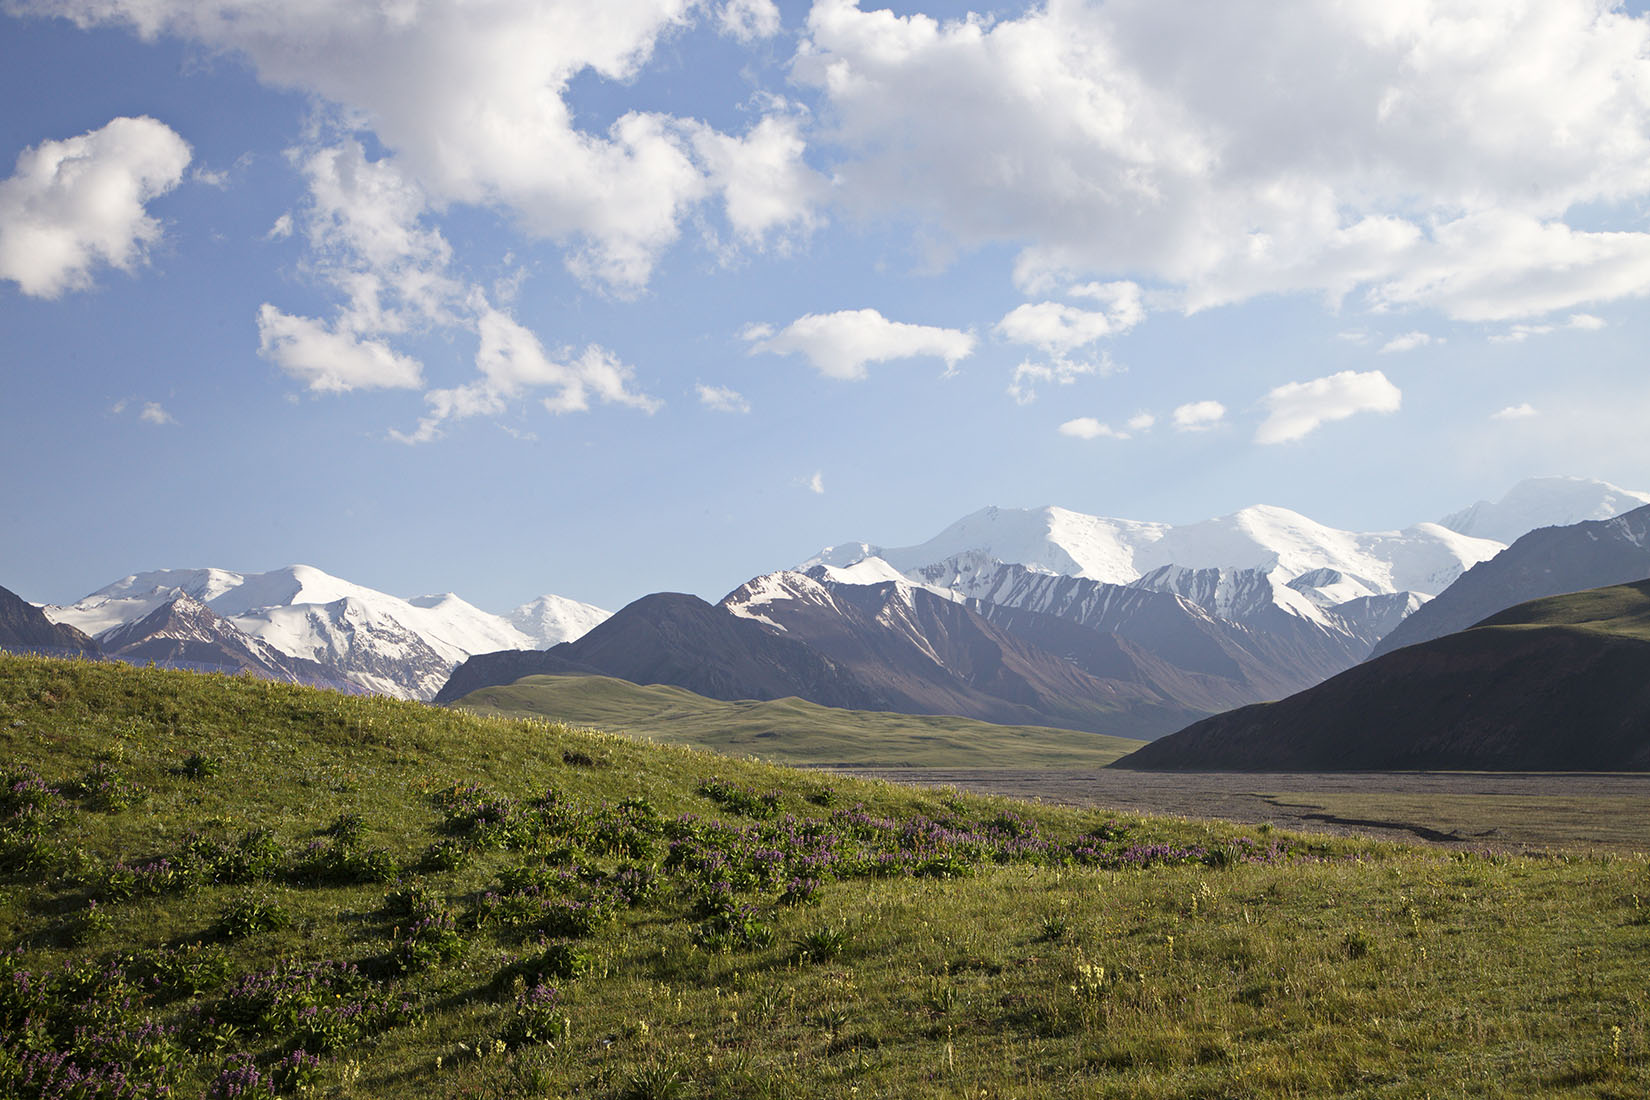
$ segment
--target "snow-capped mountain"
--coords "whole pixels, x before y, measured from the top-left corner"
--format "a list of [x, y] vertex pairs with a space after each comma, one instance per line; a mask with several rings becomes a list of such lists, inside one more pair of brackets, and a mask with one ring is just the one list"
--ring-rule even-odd
[[320, 664], [336, 677], [375, 692], [416, 699], [431, 699], [456, 665], [475, 652], [538, 648], [576, 637], [608, 614], [600, 609], [555, 596], [544, 596], [505, 617], [482, 611], [450, 593], [404, 599], [346, 581], [309, 566], [297, 565], [261, 573], [243, 574], [221, 569], [162, 570], [130, 575], [68, 606], [44, 607], [47, 617], [99, 637], [142, 619], [184, 595], [198, 602], [242, 633], [286, 656]]
[[531, 648], [541, 649], [577, 639], [609, 617], [610, 613], [602, 609], [557, 595], [544, 595], [510, 612], [506, 617], [511, 626], [531, 640]]
[[1440, 525], [1464, 534], [1511, 543], [1530, 531], [1549, 526], [1567, 526], [1586, 521], [1606, 520], [1650, 503], [1650, 493], [1624, 489], [1606, 482], [1570, 477], [1543, 477], [1523, 480], [1497, 502], [1483, 501], [1438, 520]]
[[805, 570], [819, 564], [846, 569], [878, 557], [907, 577], [950, 588], [957, 585], [933, 573], [933, 567], [952, 560], [975, 572], [990, 561], [1019, 564], [1035, 571], [1086, 578], [1112, 584], [1129, 584], [1162, 567], [1237, 569], [1265, 573], [1283, 587], [1308, 572], [1328, 569], [1340, 574], [1340, 582], [1359, 586], [1356, 596], [1408, 590], [1433, 596], [1471, 565], [1494, 556], [1505, 544], [1468, 536], [1433, 523], [1422, 523], [1402, 531], [1355, 533], [1328, 527], [1285, 508], [1255, 505], [1224, 517], [1181, 526], [1088, 516], [1055, 507], [1036, 509], [987, 508], [964, 518], [926, 542], [913, 547], [885, 548], [861, 542], [830, 547], [798, 567]]

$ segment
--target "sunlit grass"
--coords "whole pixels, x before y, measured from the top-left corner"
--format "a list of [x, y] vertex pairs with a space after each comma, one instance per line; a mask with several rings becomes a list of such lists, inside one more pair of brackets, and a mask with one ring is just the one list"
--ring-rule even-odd
[[[1044, 806], [862, 782], [535, 722], [481, 718], [388, 700], [334, 695], [252, 680], [0, 657], [0, 768], [6, 769], [0, 932], [9, 955], [0, 975], [0, 1095], [70, 1097], [62, 1066], [125, 1065], [133, 1095], [309, 1095], [349, 1097], [763, 1097], [1644, 1096], [1650, 1089], [1650, 864], [1638, 856], [1533, 858], [1462, 854]], [[87, 1077], [78, 1096], [114, 1095]]]

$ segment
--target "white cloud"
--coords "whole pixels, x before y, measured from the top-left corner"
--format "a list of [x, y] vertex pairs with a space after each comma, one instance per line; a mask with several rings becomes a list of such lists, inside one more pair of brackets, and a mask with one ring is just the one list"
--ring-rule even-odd
[[634, 371], [609, 351], [593, 344], [577, 354], [567, 348], [554, 358], [547, 353], [536, 335], [509, 315], [484, 304], [476, 323], [479, 341], [475, 364], [481, 376], [471, 383], [448, 389], [433, 389], [424, 396], [431, 411], [410, 434], [391, 430], [390, 437], [405, 443], [425, 443], [440, 437], [441, 427], [447, 420], [500, 415], [516, 400], [534, 390], [552, 390], [540, 403], [553, 414], [587, 411], [593, 401], [632, 407], [651, 414], [660, 407], [660, 401], [632, 389]]
[[1177, 431], [1204, 431], [1217, 425], [1224, 419], [1227, 410], [1219, 401], [1205, 400], [1181, 405], [1173, 410], [1172, 418]]
[[1436, 339], [1429, 334], [1417, 331], [1413, 331], [1394, 338], [1390, 340], [1379, 349], [1381, 354], [1400, 353], [1431, 345], [1435, 343], [1443, 343], [1442, 339]]
[[722, 195], [725, 215], [736, 236], [745, 244], [761, 246], [772, 230], [788, 228], [801, 234], [813, 230], [820, 221], [815, 209], [825, 190], [826, 182], [803, 162], [804, 143], [798, 118], [773, 114], [761, 120], [741, 139], [700, 124], [691, 128], [693, 150], [701, 160], [713, 185]]
[[1126, 423], [1127, 428], [1134, 432], [1143, 432], [1148, 430], [1156, 424], [1156, 418], [1152, 413], [1142, 412], [1131, 417]]
[[257, 320], [260, 339], [259, 353], [315, 392], [336, 392], [382, 388], [417, 388], [423, 384], [421, 363], [393, 351], [387, 344], [331, 328], [313, 319], [288, 315], [267, 302], [260, 309]]
[[778, 33], [781, 25], [780, 12], [772, 0], [727, 0], [721, 6], [718, 18], [722, 31], [743, 42], [770, 37]]
[[1091, 439], [1103, 437], [1118, 439], [1129, 439], [1128, 433], [1119, 431], [1092, 417], [1083, 417], [1069, 420], [1061, 424], [1058, 429], [1061, 434], [1082, 439]]
[[948, 373], [974, 350], [976, 342], [973, 334], [959, 330], [890, 321], [873, 308], [805, 315], [776, 333], [767, 325], [752, 325], [741, 335], [751, 343], [750, 353], [764, 352], [782, 355], [801, 354], [825, 376], [847, 380], [865, 379], [867, 364], [916, 357], [936, 357], [944, 360]]
[[1491, 419], [1504, 421], [1526, 419], [1537, 416], [1538, 412], [1533, 406], [1527, 403], [1523, 403], [1518, 405], [1506, 407], [1492, 414]]
[[1561, 220], [1583, 204], [1642, 200], [1650, 190], [1650, 22], [1594, 0], [1507, 4], [1277, 4], [1243, 0], [1211, 8], [1186, 2], [1050, 2], [1011, 18], [972, 17], [950, 21], [862, 8], [852, 0], [816, 0], [793, 72], [829, 102], [838, 191], [849, 206], [906, 217], [925, 231], [970, 244], [1001, 242], [1022, 248], [1016, 272], [1022, 286], [1041, 285], [1053, 272], [1112, 272], [1151, 277], [1193, 309], [1275, 292], [1310, 290], [1336, 300], [1362, 290], [1375, 306], [1431, 306], [1466, 321], [1523, 317], [1650, 291], [1650, 234], [1581, 232]]
[[[586, 71], [614, 81], [630, 81], [648, 64], [659, 36], [686, 26], [710, 6], [698, 0], [491, 0], [480, 9], [466, 0], [427, 0], [364, 6], [276, 0], [15, 0], [13, 8], [72, 19], [83, 25], [126, 24], [148, 39], [170, 34], [244, 57], [265, 84], [309, 93], [336, 107], [335, 116], [353, 126], [370, 127], [400, 167], [435, 202], [497, 206], [511, 212], [525, 230], [565, 245], [568, 269], [625, 295], [644, 289], [660, 254], [678, 239], [683, 219], [720, 185], [749, 187], [749, 172], [715, 173], [695, 159], [693, 136], [703, 128], [660, 112], [628, 111], [601, 133], [580, 128], [566, 99], [570, 81]], [[777, 32], [777, 13], [771, 0], [730, 0], [715, 9], [723, 30], [748, 40]], [[748, 200], [730, 195], [730, 207], [749, 213]], [[764, 142], [745, 159], [775, 152]], [[773, 224], [773, 213], [757, 212], [756, 221]]]
[[1587, 314], [1578, 313], [1571, 315], [1568, 321], [1562, 325], [1548, 324], [1513, 324], [1503, 331], [1491, 335], [1490, 340], [1498, 342], [1522, 342], [1532, 336], [1547, 335], [1562, 328], [1583, 331], [1596, 331], [1606, 327], [1606, 322], [1601, 318]]
[[1053, 301], [1022, 304], [1011, 311], [997, 325], [995, 331], [1010, 341], [1037, 346], [1049, 355], [1066, 355], [1078, 348], [1105, 337], [1125, 332], [1144, 319], [1145, 314], [1138, 285], [1127, 282], [1105, 284], [1088, 284], [1070, 289], [1067, 294], [1093, 298], [1103, 303], [1100, 310], [1086, 310]]
[[147, 249], [162, 237], [162, 224], [147, 212], [145, 203], [176, 188], [192, 158], [190, 146], [168, 126], [150, 117], [121, 117], [96, 130], [63, 140], [43, 142], [20, 153], [12, 177], [0, 182], [0, 279], [15, 281], [25, 295], [48, 298], [91, 286], [93, 269], [102, 263], [128, 272], [144, 259]]
[[822, 495], [825, 491], [822, 472], [817, 471], [806, 481], [806, 486], [812, 493]]
[[266, 240], [275, 241], [287, 239], [292, 235], [294, 227], [292, 213], [283, 213], [275, 221], [265, 235]]
[[157, 402], [146, 402], [139, 414], [139, 418], [145, 422], [157, 425], [175, 424], [176, 422], [172, 415]]
[[1007, 391], [1017, 404], [1026, 405], [1036, 400], [1041, 386], [1049, 385], [1070, 385], [1081, 377], [1094, 374], [1107, 375], [1115, 372], [1117, 368], [1108, 355], [1103, 353], [1097, 360], [1073, 359], [1057, 356], [1046, 362], [1023, 361], [1016, 367]]
[[1401, 405], [1401, 392], [1379, 371], [1362, 372], [1345, 371], [1307, 382], [1289, 383], [1272, 389], [1263, 402], [1269, 414], [1257, 431], [1255, 441], [1266, 445], [1299, 440], [1326, 422], [1343, 419], [1360, 412], [1394, 413]]
[[695, 385], [698, 397], [702, 405], [714, 411], [732, 413], [748, 413], [751, 409], [749, 401], [736, 391], [727, 387], [713, 386], [700, 383]]

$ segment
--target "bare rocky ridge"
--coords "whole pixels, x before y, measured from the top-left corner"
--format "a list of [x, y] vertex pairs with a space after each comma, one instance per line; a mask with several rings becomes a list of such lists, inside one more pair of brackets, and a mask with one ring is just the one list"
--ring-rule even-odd
[[1474, 566], [1449, 588], [1392, 629], [1373, 649], [1371, 656], [1381, 656], [1398, 649], [1463, 630], [1500, 611], [1539, 598], [1650, 578], [1650, 508], [1649, 504], [1608, 520], [1588, 521], [1569, 526], [1543, 528], [1525, 534], [1492, 560]]

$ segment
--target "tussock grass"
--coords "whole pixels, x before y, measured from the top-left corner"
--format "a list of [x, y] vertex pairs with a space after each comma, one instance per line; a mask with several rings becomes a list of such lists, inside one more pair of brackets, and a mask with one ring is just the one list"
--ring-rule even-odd
[[[1524, 858], [1256, 833], [1234, 826], [1073, 810], [852, 780], [530, 721], [490, 719], [381, 699], [342, 696], [245, 679], [0, 656], [0, 944], [0, 1095], [112, 1096], [117, 1065], [135, 1094], [378, 1097], [960, 1097], [1641, 1096], [1650, 1090], [1650, 866], [1643, 857]], [[70, 1092], [65, 1065], [89, 1076]]]

